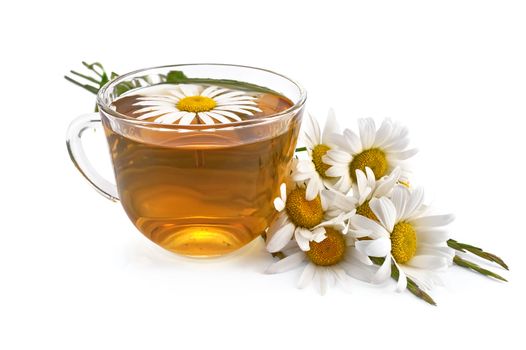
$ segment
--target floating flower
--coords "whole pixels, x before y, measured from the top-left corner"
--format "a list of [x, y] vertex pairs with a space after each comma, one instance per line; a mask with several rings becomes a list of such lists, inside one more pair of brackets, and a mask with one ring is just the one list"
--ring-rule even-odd
[[360, 170], [365, 171], [366, 167], [370, 168], [374, 174], [375, 179], [379, 179], [388, 174], [404, 161], [416, 154], [417, 149], [407, 149], [409, 142], [408, 133], [407, 129], [387, 118], [377, 131], [373, 118], [368, 118], [364, 119], [359, 119], [359, 136], [349, 129], [345, 129], [338, 149], [330, 149], [323, 158], [323, 162], [331, 166], [326, 172], [327, 176], [337, 177], [338, 180], [335, 185], [340, 191], [344, 192], [348, 191], [352, 184], [357, 182], [356, 174], [356, 170]]
[[377, 219], [377, 221], [361, 215], [354, 216], [352, 223], [358, 230], [370, 233], [371, 240], [363, 240], [356, 242], [356, 249], [369, 256], [386, 258], [373, 279], [376, 283], [383, 281], [391, 276], [391, 261], [395, 264], [399, 271], [398, 290], [405, 290], [407, 283], [406, 274], [420, 285], [429, 288], [437, 282], [437, 275], [432, 273], [446, 268], [451, 265], [454, 255], [454, 251], [446, 245], [449, 237], [447, 230], [440, 228], [449, 224], [453, 219], [453, 215], [427, 215], [423, 204], [423, 190], [419, 189], [412, 191], [403, 186], [396, 186], [390, 199], [385, 197], [371, 199], [369, 203], [370, 209]]
[[295, 241], [291, 241], [283, 251], [286, 257], [274, 263], [267, 269], [266, 273], [279, 273], [288, 271], [301, 266], [305, 266], [298, 283], [298, 288], [303, 288], [309, 285], [312, 281], [316, 281], [319, 286], [320, 293], [325, 294], [327, 287], [335, 281], [342, 285], [344, 289], [349, 290], [351, 282], [350, 276], [363, 280], [369, 278], [374, 272], [370, 259], [354, 247], [355, 240], [352, 236], [341, 233], [342, 231], [333, 227], [325, 227], [325, 238], [319, 242], [315, 241], [309, 241], [309, 250], [305, 251], [300, 248]]
[[280, 196], [274, 200], [274, 207], [279, 212], [278, 216], [270, 226], [267, 232], [267, 250], [270, 252], [277, 252], [283, 249], [290, 241], [293, 237], [302, 250], [307, 251], [310, 249], [309, 242], [321, 242], [325, 237], [325, 226], [332, 225], [336, 225], [345, 226], [344, 220], [354, 214], [354, 212], [342, 214], [342, 215], [328, 219], [325, 218], [325, 210], [327, 207], [327, 201], [323, 196], [323, 192], [319, 194], [312, 200], [307, 200], [305, 195], [306, 191], [305, 187], [291, 185], [287, 186], [284, 182], [280, 187]]
[[253, 112], [261, 112], [257, 105], [255, 96], [251, 96], [246, 92], [211, 86], [206, 87], [198, 85], [184, 84], [178, 84], [168, 89], [166, 95], [150, 95], [137, 98], [139, 102], [135, 103], [134, 106], [145, 106], [133, 112], [138, 114], [143, 113], [136, 119], [143, 120], [154, 118], [155, 123], [170, 124], [176, 123], [181, 125], [229, 123], [241, 121], [241, 115], [250, 116], [254, 114]]
[[306, 200], [312, 200], [326, 187], [331, 188], [334, 184], [336, 178], [330, 178], [326, 173], [330, 166], [322, 161], [322, 159], [328, 151], [336, 147], [336, 140], [339, 127], [332, 109], [330, 109], [328, 113], [324, 128], [322, 132], [316, 119], [309, 114], [304, 125], [304, 131], [302, 135], [302, 139], [306, 146], [309, 155], [309, 159], [300, 159], [293, 170], [292, 177], [293, 181], [306, 181]]

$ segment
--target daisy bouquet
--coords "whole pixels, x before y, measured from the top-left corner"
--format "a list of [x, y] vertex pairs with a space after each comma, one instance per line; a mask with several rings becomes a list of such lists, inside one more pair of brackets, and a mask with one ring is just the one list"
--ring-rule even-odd
[[410, 186], [407, 161], [418, 152], [409, 146], [408, 129], [386, 118], [378, 127], [372, 118], [358, 119], [358, 132], [339, 128], [334, 112], [330, 109], [323, 130], [311, 115], [307, 116], [301, 138], [306, 147], [298, 148], [287, 183], [282, 185], [280, 196], [273, 201], [279, 216], [266, 232], [266, 248], [278, 260], [267, 269], [267, 273], [278, 273], [297, 268], [303, 268], [298, 284], [301, 289], [314, 281], [323, 295], [329, 286], [337, 282], [345, 289], [349, 288], [353, 278], [376, 284], [384, 283], [391, 278], [395, 280], [397, 292], [407, 290], [430, 304], [436, 304], [427, 292], [441, 283], [440, 275], [454, 264], [505, 282], [503, 277], [480, 266], [465, 257], [472, 254], [508, 269], [507, 265], [498, 257], [471, 245], [458, 242], [450, 237], [448, 226], [454, 219], [453, 214], [434, 214], [432, 208], [425, 204], [423, 188]]
[[[277, 215], [264, 234], [266, 248], [276, 261], [267, 268], [267, 273], [279, 273], [298, 268], [303, 268], [298, 284], [299, 289], [314, 283], [323, 295], [330, 285], [337, 283], [345, 289], [351, 288], [354, 278], [374, 284], [385, 284], [391, 279], [395, 281], [397, 292], [407, 290], [430, 304], [436, 305], [428, 292], [441, 283], [440, 275], [454, 264], [497, 280], [506, 281], [503, 277], [475, 263], [469, 256], [476, 256], [508, 270], [507, 265], [497, 256], [472, 245], [461, 243], [451, 238], [448, 226], [455, 218], [450, 214], [437, 214], [424, 202], [424, 189], [411, 185], [408, 161], [418, 152], [410, 146], [407, 128], [387, 118], [378, 126], [372, 118], [359, 119], [357, 131], [340, 127], [332, 110], [329, 110], [324, 129], [309, 113], [304, 119], [301, 137], [304, 147], [297, 148], [287, 179], [280, 187], [279, 196], [272, 201]], [[243, 93], [212, 87], [202, 89], [188, 84], [187, 77], [174, 70], [164, 79], [181, 85], [169, 94], [147, 96], [138, 102], [140, 119], [157, 116], [156, 123], [188, 125], [196, 120], [203, 124], [227, 123], [240, 120], [238, 116], [260, 111], [251, 97]], [[99, 89], [118, 74], [107, 74], [100, 63], [83, 64], [95, 77], [71, 71], [76, 78], [65, 76], [67, 80], [93, 93], [97, 93]], [[266, 89], [259, 86], [248, 86], [253, 90]], [[120, 89], [131, 89], [135, 87], [122, 85]], [[79, 82], [78, 78], [85, 79], [87, 83]], [[197, 79], [204, 83], [208, 79]]]

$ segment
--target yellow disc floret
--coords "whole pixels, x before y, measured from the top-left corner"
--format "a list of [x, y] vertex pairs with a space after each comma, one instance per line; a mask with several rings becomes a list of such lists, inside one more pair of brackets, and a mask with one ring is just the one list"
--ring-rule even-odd
[[360, 205], [356, 208], [356, 214], [361, 215], [375, 221], [378, 221], [378, 219], [374, 213], [371, 209], [369, 205], [369, 201], [366, 201]]
[[312, 160], [315, 166], [316, 171], [319, 173], [322, 178], [326, 178], [327, 177], [325, 173], [330, 167], [330, 165], [328, 165], [322, 161], [323, 156], [330, 150], [330, 147], [323, 144], [317, 144], [312, 151]]
[[319, 195], [311, 201], [305, 199], [305, 188], [295, 188], [288, 196], [286, 203], [286, 210], [289, 217], [296, 226], [307, 228], [311, 228], [321, 223], [323, 219], [323, 210], [321, 204], [321, 200]]
[[201, 96], [191, 96], [183, 98], [178, 102], [176, 106], [180, 111], [184, 111], [196, 113], [201, 112], [206, 112], [211, 110], [216, 107], [216, 102], [211, 98], [205, 96]]
[[402, 264], [407, 262], [415, 255], [416, 251], [417, 242], [416, 241], [416, 232], [414, 228], [411, 224], [404, 222], [400, 222], [395, 225], [392, 233], [391, 234], [391, 253], [396, 262]]
[[364, 151], [354, 156], [350, 164], [350, 175], [354, 182], [356, 182], [356, 170], [361, 170], [365, 172], [365, 168], [368, 167], [372, 170], [374, 174], [376, 179], [380, 179], [382, 177], [387, 174], [388, 169], [388, 165], [385, 153], [381, 150], [376, 148], [372, 148]]
[[332, 228], [328, 227], [326, 229], [326, 238], [322, 241], [318, 243], [314, 241], [309, 242], [310, 250], [305, 252], [307, 256], [315, 265], [326, 266], [334, 265], [342, 261], [345, 256], [346, 248], [346, 243], [345, 238], [342, 233]]

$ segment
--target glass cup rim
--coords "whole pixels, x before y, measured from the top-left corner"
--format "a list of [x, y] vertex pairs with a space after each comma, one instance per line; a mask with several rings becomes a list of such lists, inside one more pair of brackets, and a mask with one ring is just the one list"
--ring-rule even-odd
[[[189, 130], [210, 129], [234, 128], [264, 124], [276, 121], [292, 114], [303, 107], [306, 101], [307, 93], [305, 89], [296, 81], [284, 75], [268, 69], [245, 65], [222, 63], [188, 63], [186, 64], [176, 64], [159, 66], [140, 69], [123, 74], [108, 82], [101, 88], [97, 94], [97, 103], [99, 110], [112, 117], [138, 126], [168, 129], [185, 129]], [[238, 122], [234, 122], [226, 124], [216, 124], [212, 125], [198, 124], [185, 125], [173, 124], [162, 124], [154, 122], [135, 119], [111, 109], [105, 101], [109, 99], [109, 91], [116, 85], [126, 80], [131, 76], [154, 70], [161, 69], [183, 67], [189, 66], [215, 66], [220, 67], [222, 66], [257, 70], [275, 75], [288, 81], [294, 85], [298, 90], [300, 95], [298, 101], [286, 110], [276, 113], [270, 115], [260, 119], [254, 120], [249, 119]]]

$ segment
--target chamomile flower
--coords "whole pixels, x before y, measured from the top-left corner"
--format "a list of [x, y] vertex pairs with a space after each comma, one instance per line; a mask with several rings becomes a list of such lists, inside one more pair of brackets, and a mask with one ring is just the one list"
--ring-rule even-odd
[[332, 225], [338, 225], [344, 228], [346, 219], [355, 213], [343, 213], [339, 216], [327, 219], [325, 216], [325, 210], [327, 207], [327, 201], [324, 197], [323, 191], [312, 200], [307, 200], [305, 194], [307, 190], [303, 187], [294, 185], [294, 184], [287, 186], [284, 182], [280, 187], [280, 197], [275, 198], [274, 203], [274, 207], [279, 213], [277, 217], [271, 224], [267, 232], [267, 250], [272, 253], [282, 250], [290, 241], [294, 236], [294, 239], [302, 250], [307, 251], [310, 249], [309, 243], [313, 241], [320, 242], [326, 237], [325, 232], [325, 226]]
[[179, 125], [229, 123], [241, 121], [241, 116], [251, 116], [256, 112], [261, 112], [257, 105], [256, 97], [250, 95], [244, 91], [240, 91], [223, 88], [216, 86], [204, 86], [188, 84], [178, 84], [166, 90], [166, 94], [160, 95], [151, 95], [143, 96], [138, 98], [139, 101], [133, 105], [143, 107], [133, 112], [140, 115], [136, 118], [142, 120], [153, 119], [154, 122], [165, 124], [181, 124]]
[[348, 191], [352, 184], [357, 182], [356, 174], [356, 170], [360, 170], [365, 171], [366, 167], [370, 168], [374, 174], [375, 178], [379, 179], [388, 174], [395, 168], [402, 165], [404, 161], [416, 154], [416, 149], [408, 149], [409, 140], [407, 129], [393, 122], [389, 118], [384, 121], [378, 130], [372, 117], [365, 119], [359, 119], [359, 135], [348, 129], [344, 130], [343, 136], [338, 144], [339, 148], [329, 150], [322, 159], [324, 163], [330, 165], [330, 168], [325, 172], [327, 176], [337, 177], [338, 181], [335, 183], [335, 187], [344, 192]]
[[385, 257], [384, 261], [373, 278], [373, 282], [380, 282], [390, 277], [392, 261], [399, 269], [398, 291], [406, 289], [408, 275], [419, 285], [429, 289], [438, 281], [436, 273], [450, 266], [455, 252], [446, 245], [449, 237], [448, 231], [442, 228], [454, 220], [452, 215], [427, 215], [423, 205], [423, 190], [417, 189], [412, 191], [403, 186], [396, 186], [390, 198], [384, 197], [371, 199], [369, 205], [377, 220], [373, 220], [364, 216], [356, 215], [353, 219], [352, 223], [355, 227], [363, 232], [369, 231], [371, 240], [363, 240], [356, 242], [356, 248], [365, 255], [377, 257]]
[[312, 200], [326, 187], [331, 188], [336, 179], [330, 177], [326, 173], [330, 166], [323, 162], [322, 158], [328, 151], [336, 147], [336, 140], [338, 136], [339, 127], [332, 109], [330, 109], [328, 113], [325, 125], [322, 132], [317, 121], [309, 113], [304, 125], [304, 131], [302, 135], [302, 139], [306, 146], [309, 155], [308, 159], [300, 159], [293, 171], [292, 178], [295, 181], [302, 181], [306, 182], [306, 200]]
[[369, 201], [373, 198], [379, 198], [390, 195], [392, 191], [397, 184], [400, 178], [401, 172], [400, 168], [396, 167], [391, 173], [377, 180], [373, 171], [369, 167], [365, 167], [365, 172], [359, 169], [356, 170], [356, 182], [352, 186], [352, 192], [356, 205], [357, 214], [367, 217], [370, 219], [376, 220], [376, 218], [371, 210], [369, 206]]
[[300, 248], [295, 241], [290, 241], [282, 252], [286, 257], [274, 263], [267, 269], [266, 273], [279, 273], [288, 271], [304, 265], [304, 269], [298, 282], [298, 288], [303, 288], [315, 281], [318, 285], [321, 294], [325, 294], [327, 287], [337, 281], [345, 290], [349, 290], [352, 282], [351, 276], [358, 279], [366, 280], [375, 273], [372, 263], [368, 257], [354, 247], [356, 240], [350, 235], [343, 234], [342, 230], [332, 227], [325, 227], [325, 238], [319, 242], [315, 241], [309, 242], [309, 250], [305, 251]]

